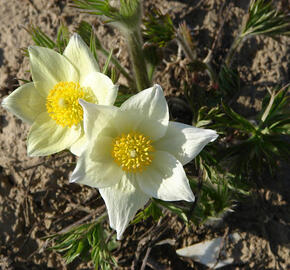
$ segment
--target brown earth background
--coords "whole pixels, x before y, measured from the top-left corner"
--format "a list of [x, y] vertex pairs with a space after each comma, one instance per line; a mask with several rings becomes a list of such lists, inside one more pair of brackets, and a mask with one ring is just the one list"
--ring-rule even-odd
[[[45, 158], [31, 158], [26, 155], [26, 138], [29, 127], [0, 106], [0, 269], [93, 269], [92, 264], [77, 260], [67, 266], [59, 254], [46, 249], [46, 242], [43, 237], [59, 231], [84, 218], [98, 216], [104, 209], [103, 202], [96, 189], [69, 183], [69, 176], [75, 165], [75, 159], [67, 153]], [[290, 269], [290, 209], [289, 202], [290, 194], [289, 169], [283, 165], [276, 178], [268, 177], [257, 183], [256, 188], [252, 188], [252, 195], [235, 204], [234, 213], [229, 213], [221, 222], [197, 227], [191, 225], [181, 232], [183, 222], [174, 215], [166, 215], [159, 223], [164, 224], [158, 239], [159, 245], [152, 245], [146, 269], [206, 269], [205, 267], [190, 260], [179, 257], [175, 254], [176, 249], [223, 235], [226, 230], [239, 233], [241, 239], [237, 244], [230, 246], [228, 252], [235, 255], [237, 263], [223, 269]], [[68, 6], [70, 1], [60, 0], [0, 0], [0, 102], [22, 82], [17, 79], [30, 79], [28, 60], [21, 49], [34, 44], [25, 29], [31, 24], [38, 26], [48, 35], [55, 39], [57, 28], [61, 22], [66, 23], [72, 33], [80, 20], [86, 20], [94, 24], [98, 36], [106, 48], [114, 48], [114, 54], [129, 69], [128, 57], [123, 39], [118, 32], [103, 24], [99, 18], [80, 13]], [[187, 23], [197, 44], [197, 53], [200, 58], [205, 57], [217, 36], [219, 27], [225, 19], [223, 29], [219, 34], [214, 53], [214, 61], [218, 66], [229, 47], [246, 11], [249, 1], [194, 0], [190, 1], [150, 0], [144, 2], [144, 10], [155, 7], [170, 15], [176, 26], [183, 21]], [[277, 41], [266, 37], [248, 39], [236, 56], [234, 63], [238, 68], [244, 85], [234, 107], [246, 117], [250, 117], [260, 110], [262, 97], [266, 94], [266, 87], [289, 82], [290, 45], [289, 38], [281, 38]], [[157, 224], [149, 220], [128, 228], [118, 249], [113, 252], [119, 264], [118, 269], [140, 269], [150, 239], [149, 234]], [[158, 68], [154, 81], [162, 86], [167, 96], [182, 96], [182, 85], [185, 75], [183, 57], [176, 62], [177, 46], [172, 44], [166, 50], [166, 61]], [[289, 2], [280, 0], [276, 3], [282, 8], [289, 8]], [[127, 82], [121, 77], [121, 83]]]

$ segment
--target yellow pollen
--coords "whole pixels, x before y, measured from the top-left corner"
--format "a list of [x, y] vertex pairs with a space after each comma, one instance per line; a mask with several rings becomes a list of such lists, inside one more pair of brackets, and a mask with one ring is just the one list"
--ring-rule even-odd
[[156, 151], [155, 150], [150, 139], [142, 134], [137, 132], [131, 132], [127, 134], [123, 134], [117, 137], [113, 140], [112, 153], [114, 160], [124, 171], [129, 172], [141, 172], [147, 168], [151, 164], [154, 157], [152, 152]]
[[80, 87], [79, 83], [69, 82], [59, 82], [50, 90], [48, 95], [46, 99], [46, 105], [47, 111], [50, 117], [58, 124], [64, 127], [66, 126], [70, 127], [79, 123], [83, 120], [83, 109], [79, 103], [79, 99], [83, 99], [88, 102], [95, 103], [97, 102], [96, 98], [91, 90], [86, 88]]

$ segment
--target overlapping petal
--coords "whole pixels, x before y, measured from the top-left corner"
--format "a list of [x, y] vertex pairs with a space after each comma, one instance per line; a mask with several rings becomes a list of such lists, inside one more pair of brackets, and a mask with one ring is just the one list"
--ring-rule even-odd
[[84, 130], [81, 130], [81, 134], [78, 140], [75, 141], [69, 148], [70, 152], [77, 156], [79, 156], [85, 151], [88, 142], [86, 137], [83, 131]]
[[84, 128], [86, 136], [89, 140], [92, 140], [92, 138], [96, 137], [102, 130], [103, 129], [108, 126], [109, 122], [116, 116], [119, 110], [117, 107], [109, 106], [98, 105], [90, 103], [87, 102], [83, 100], [79, 100], [79, 102], [83, 108], [84, 112]]
[[75, 69], [79, 70], [80, 79], [80, 83], [82, 86], [83, 81], [87, 76], [89, 74], [94, 73], [99, 71], [99, 68], [97, 63], [95, 59], [90, 50], [86, 44], [81, 38], [78, 34], [74, 34], [70, 39], [68, 44], [63, 53], [64, 56], [74, 65]]
[[155, 84], [153, 87], [146, 89], [135, 95], [130, 98], [121, 105], [121, 110], [127, 111], [131, 111], [131, 112], [147, 118], [147, 119], [143, 121], [141, 129], [145, 131], [150, 130], [151, 138], [155, 140], [161, 138], [166, 132], [168, 124], [169, 118], [169, 113], [167, 104], [162, 89], [159, 85]]
[[14, 91], [7, 97], [3, 101], [1, 105], [13, 113], [22, 120], [30, 124], [35, 120], [37, 116], [46, 110], [45, 105], [45, 100], [39, 93], [35, 88], [33, 83], [28, 83], [21, 86]]
[[125, 174], [120, 181], [116, 185], [106, 188], [100, 189], [100, 193], [104, 200], [108, 211], [110, 226], [117, 231], [117, 239], [120, 240], [125, 230], [129, 223], [133, 218], [138, 210], [144, 206], [149, 200], [149, 196], [142, 192], [134, 182], [134, 180], [128, 178]]
[[170, 154], [166, 152], [160, 151], [156, 151], [154, 154], [154, 158], [153, 162], [144, 172], [136, 174], [136, 178], [141, 190], [150, 196], [159, 199], [166, 201], [174, 201], [185, 200], [190, 202], [194, 201], [194, 196], [189, 185], [189, 183], [182, 165], [175, 157]]
[[197, 128], [191, 126], [176, 122], [171, 122], [170, 120], [167, 131], [164, 137], [154, 143], [156, 149], [169, 152], [173, 155], [184, 165], [191, 161], [195, 157], [197, 156], [207, 143], [215, 141], [218, 136], [214, 130]]
[[120, 167], [114, 162], [111, 155], [112, 147], [112, 138], [106, 137], [102, 137], [97, 140], [87, 148], [85, 152], [81, 155], [79, 159], [76, 167], [71, 176], [70, 182], [76, 182], [88, 185], [92, 187], [101, 188], [112, 186], [118, 183], [122, 177], [124, 173]]
[[77, 141], [81, 134], [81, 128], [75, 128], [63, 127], [55, 123], [55, 121], [50, 118], [47, 112], [42, 112], [36, 119], [31, 127], [28, 137], [27, 144], [28, 149], [27, 149], [29, 156], [44, 156], [53, 154], [61, 151], [70, 147], [73, 142]]
[[28, 50], [30, 59], [31, 71], [34, 84], [36, 89], [39, 90], [40, 94], [46, 97], [55, 84], [59, 82], [64, 81], [71, 82], [69, 81], [78, 82], [79, 80], [79, 73], [69, 61], [67, 58], [58, 53], [53, 50], [47, 48], [35, 46], [31, 46]]
[[113, 84], [112, 80], [107, 76], [106, 75], [99, 72], [94, 72], [86, 75], [81, 83], [82, 87], [86, 87], [92, 90], [97, 99], [98, 103], [98, 104], [107, 105], [113, 105], [116, 99], [118, 90], [118, 86]]

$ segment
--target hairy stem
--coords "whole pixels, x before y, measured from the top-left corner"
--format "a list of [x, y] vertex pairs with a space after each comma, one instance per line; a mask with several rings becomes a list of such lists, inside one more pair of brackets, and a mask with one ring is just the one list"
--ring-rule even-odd
[[149, 81], [147, 69], [144, 54], [142, 49], [143, 43], [142, 37], [141, 34], [140, 29], [136, 27], [135, 29], [131, 29], [130, 31], [124, 31], [125, 37], [127, 41], [129, 51], [136, 81], [137, 90], [140, 91], [149, 87], [150, 87], [150, 81]]
[[236, 37], [229, 50], [226, 57], [225, 63], [227, 67], [230, 67], [232, 60], [233, 57], [236, 52], [236, 51], [243, 42], [244, 40], [244, 36], [242, 35], [240, 35]]

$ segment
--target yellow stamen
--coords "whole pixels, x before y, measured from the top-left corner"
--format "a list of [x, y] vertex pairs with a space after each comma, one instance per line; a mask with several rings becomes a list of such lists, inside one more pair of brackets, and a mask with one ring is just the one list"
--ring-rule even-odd
[[153, 156], [152, 152], [156, 151], [155, 150], [150, 139], [142, 134], [137, 132], [131, 132], [127, 134], [123, 134], [117, 137], [113, 140], [112, 155], [115, 161], [122, 169], [127, 172], [141, 172], [147, 168], [151, 164], [154, 157]]
[[83, 120], [83, 109], [79, 103], [79, 99], [83, 99], [88, 102], [95, 103], [97, 102], [96, 98], [91, 90], [80, 87], [79, 83], [69, 82], [59, 82], [50, 90], [46, 100], [46, 105], [47, 111], [50, 117], [58, 124], [64, 127], [69, 126], [70, 127], [79, 123]]

